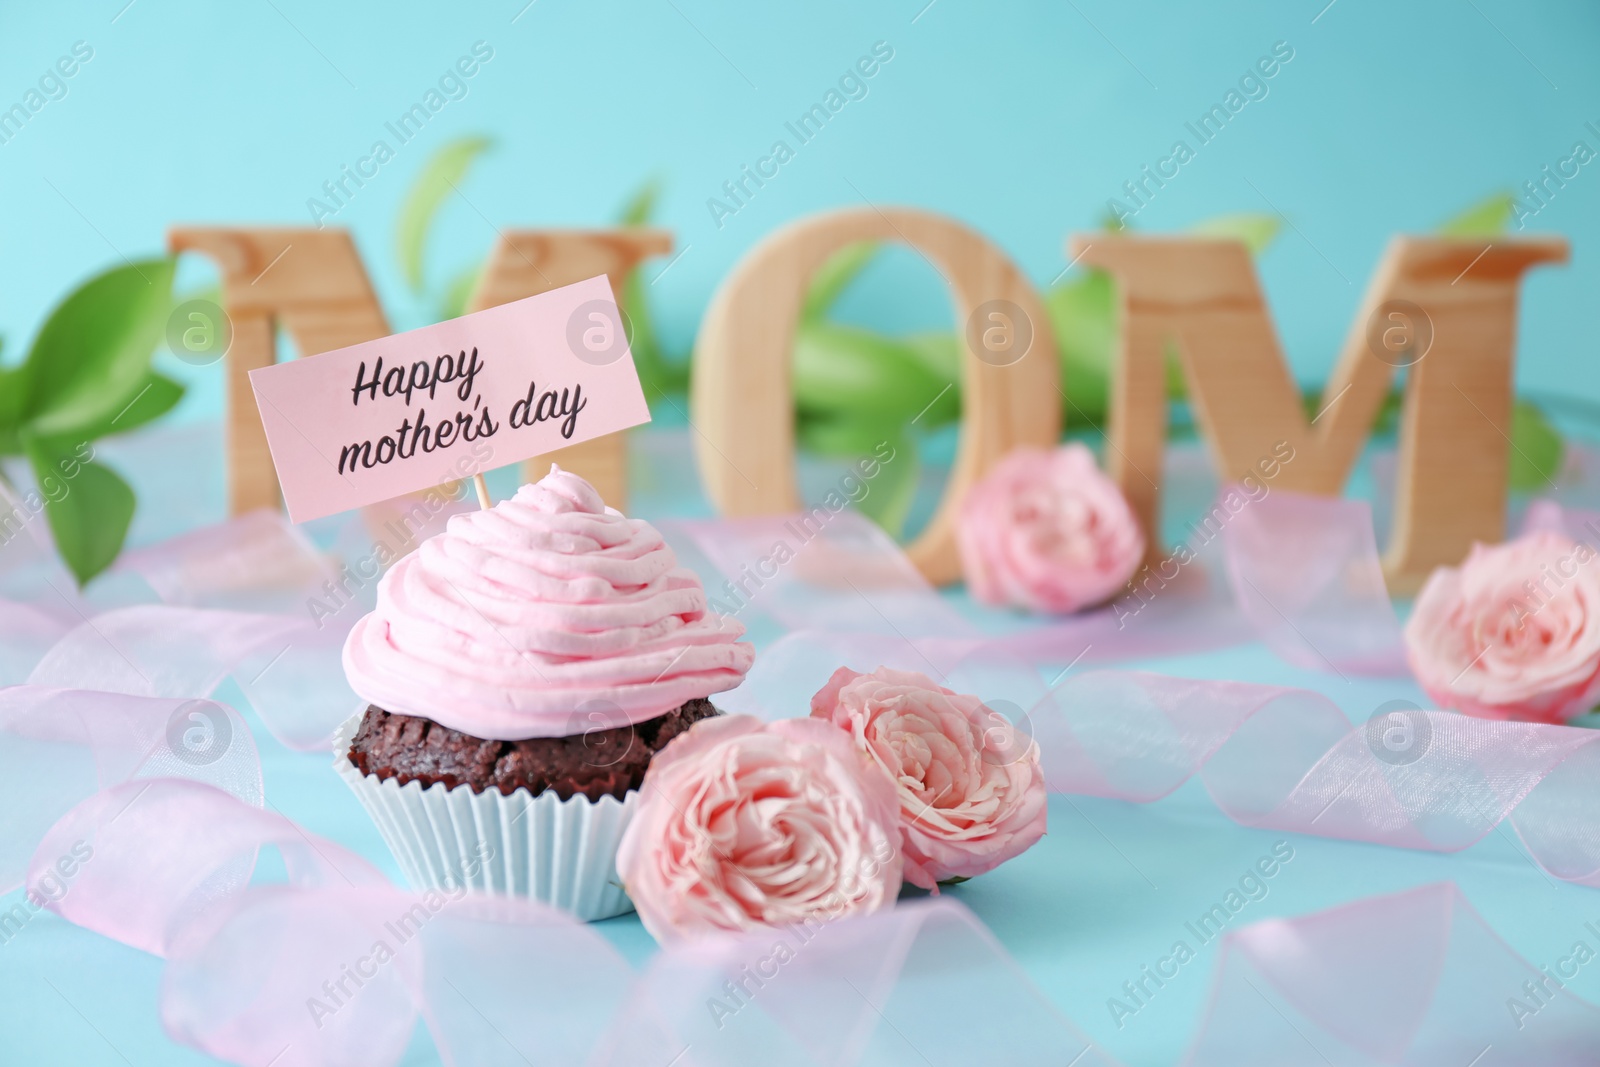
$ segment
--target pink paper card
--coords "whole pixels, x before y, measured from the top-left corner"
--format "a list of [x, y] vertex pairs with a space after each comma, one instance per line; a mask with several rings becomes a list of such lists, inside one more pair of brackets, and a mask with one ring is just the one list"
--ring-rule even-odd
[[249, 372], [289, 516], [301, 522], [443, 484], [647, 422], [650, 417], [608, 280], [602, 276], [413, 331]]

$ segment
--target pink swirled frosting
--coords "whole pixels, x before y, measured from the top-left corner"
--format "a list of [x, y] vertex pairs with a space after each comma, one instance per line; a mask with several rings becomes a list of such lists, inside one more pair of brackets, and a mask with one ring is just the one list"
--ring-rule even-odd
[[357, 622], [344, 646], [343, 662], [350, 684], [362, 698], [392, 712], [421, 716], [481, 738], [504, 740], [563, 736], [643, 722], [684, 703], [738, 686], [753, 661], [753, 647], [738, 640], [745, 628], [734, 619], [710, 612], [700, 579], [682, 567], [655, 527], [606, 507], [593, 485], [554, 466], [548, 476], [490, 509], [451, 516], [447, 529], [395, 564], [380, 582], [375, 610]]

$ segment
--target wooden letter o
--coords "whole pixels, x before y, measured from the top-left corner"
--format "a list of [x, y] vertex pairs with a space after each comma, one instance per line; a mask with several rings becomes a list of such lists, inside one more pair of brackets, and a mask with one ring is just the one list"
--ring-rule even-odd
[[[907, 208], [865, 208], [823, 213], [780, 228], [751, 250], [724, 280], [708, 307], [697, 339], [691, 403], [699, 471], [709, 496], [722, 515], [745, 516], [788, 513], [801, 509], [794, 472], [794, 419], [791, 365], [792, 347], [808, 282], [831, 254], [861, 239], [897, 241], [912, 246], [936, 266], [950, 286], [958, 333], [963, 343], [963, 416], [956, 458], [943, 499], [928, 527], [906, 552], [929, 581], [946, 584], [962, 576], [954, 532], [957, 511], [968, 488], [1005, 454], [1018, 446], [1054, 447], [1062, 428], [1058, 356], [1049, 320], [1032, 286], [1010, 260], [980, 234], [944, 216]], [[1031, 329], [1032, 341], [1020, 357], [1000, 359], [974, 347], [968, 324], [974, 313], [997, 301], [1007, 302]]]

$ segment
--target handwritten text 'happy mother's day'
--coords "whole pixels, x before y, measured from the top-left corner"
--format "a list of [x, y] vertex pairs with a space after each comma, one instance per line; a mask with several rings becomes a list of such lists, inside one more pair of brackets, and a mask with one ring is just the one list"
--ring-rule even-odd
[[[423, 360], [386, 369], [382, 356], [376, 360], [369, 379], [365, 361], [358, 366], [352, 391], [352, 404], [384, 398], [403, 397], [407, 410], [416, 396], [420, 401], [414, 420], [409, 414], [391, 434], [343, 446], [337, 466], [340, 473], [411, 458], [419, 452], [427, 454], [460, 441], [470, 442], [494, 436], [501, 427], [473, 385], [485, 365], [476, 346], [470, 352], [444, 353], [431, 362]], [[516, 429], [558, 419], [562, 438], [570, 441], [576, 429], [578, 416], [587, 404], [579, 384], [540, 391], [536, 381], [529, 380], [526, 395], [513, 403], [507, 416], [509, 427]], [[473, 407], [430, 422], [421, 394], [434, 401], [440, 385], [453, 385], [456, 399]]]

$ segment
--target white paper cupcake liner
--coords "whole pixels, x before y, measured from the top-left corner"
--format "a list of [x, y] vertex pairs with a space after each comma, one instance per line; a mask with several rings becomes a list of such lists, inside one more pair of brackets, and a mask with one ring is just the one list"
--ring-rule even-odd
[[535, 797], [524, 787], [507, 796], [495, 788], [476, 794], [468, 784], [449, 788], [438, 782], [424, 788], [417, 780], [400, 787], [397, 780], [362, 774], [347, 756], [363, 715], [357, 714], [341, 727], [334, 738], [335, 768], [370, 815], [414, 890], [449, 890], [465, 884], [469, 889], [531, 898], [565, 910], [588, 922], [613, 917], [633, 910], [614, 867], [619, 842], [636, 808], [638, 792], [630, 791], [622, 802], [607, 794], [596, 803], [579, 794], [565, 801], [549, 790]]

